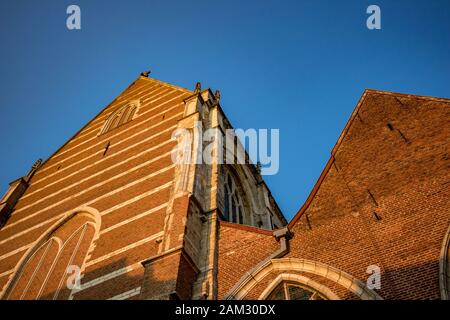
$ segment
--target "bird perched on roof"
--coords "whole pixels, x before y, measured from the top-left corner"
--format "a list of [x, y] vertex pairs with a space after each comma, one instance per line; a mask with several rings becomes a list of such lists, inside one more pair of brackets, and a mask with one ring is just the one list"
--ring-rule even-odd
[[151, 71], [145, 71], [140, 74], [140, 75], [144, 77], [147, 77], [148, 79], [149, 74], [150, 76]]

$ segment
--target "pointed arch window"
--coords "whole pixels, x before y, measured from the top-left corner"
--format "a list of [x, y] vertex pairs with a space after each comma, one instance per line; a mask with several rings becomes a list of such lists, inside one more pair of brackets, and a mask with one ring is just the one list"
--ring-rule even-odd
[[227, 174], [227, 179], [226, 179], [224, 196], [224, 218], [229, 221], [234, 223], [241, 224], [245, 224], [244, 217], [244, 211], [243, 207], [242, 197], [239, 191], [239, 189], [231, 175], [232, 174]]
[[118, 127], [131, 121], [135, 116], [137, 112], [140, 105], [139, 99], [134, 101], [132, 101], [113, 112], [108, 118], [105, 123], [102, 129], [100, 134], [106, 133]]
[[316, 290], [296, 283], [286, 282], [282, 282], [276, 287], [268, 297], [267, 300], [328, 300]]
[[93, 242], [98, 237], [98, 233], [100, 226], [100, 219], [98, 214], [94, 215], [89, 212], [76, 212], [51, 228], [45, 235], [38, 240], [36, 245], [31, 249], [27, 253], [19, 264], [12, 278], [8, 284], [2, 298], [16, 300], [33, 300], [37, 299], [54, 300], [65, 300], [69, 299], [72, 293], [72, 288], [68, 287], [69, 277], [73, 277], [73, 273], [67, 272], [75, 267], [81, 272], [83, 268], [86, 258]]

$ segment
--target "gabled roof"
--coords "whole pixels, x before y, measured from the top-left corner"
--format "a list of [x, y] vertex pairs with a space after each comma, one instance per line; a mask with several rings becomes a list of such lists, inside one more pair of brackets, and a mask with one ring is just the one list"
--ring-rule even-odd
[[165, 86], [169, 87], [173, 89], [180, 90], [184, 91], [188, 93], [193, 93], [193, 91], [184, 88], [169, 84], [165, 82], [152, 78], [145, 77], [141, 75], [139, 76], [119, 94], [108, 104], [102, 109], [74, 134], [68, 139], [53, 153], [42, 163], [41, 168], [52, 158], [57, 154], [72, 140], [79, 134], [84, 130], [96, 119], [116, 101], [118, 97], [122, 96], [123, 94], [139, 80], [145, 80], [158, 83]]
[[309, 195], [305, 202], [300, 209], [288, 224], [288, 227], [291, 228], [296, 224], [303, 215], [310, 205], [319, 190], [322, 183], [327, 175], [335, 160], [335, 156], [345, 137], [349, 131], [352, 125], [354, 120], [358, 114], [362, 107], [367, 96], [371, 94], [382, 94], [392, 96], [397, 98], [420, 99], [435, 101], [440, 102], [450, 102], [450, 99], [416, 95], [406, 94], [387, 91], [378, 90], [370, 89], [366, 89], [363, 94], [359, 100], [357, 105], [340, 135], [336, 143], [331, 152], [331, 155], [326, 165]]

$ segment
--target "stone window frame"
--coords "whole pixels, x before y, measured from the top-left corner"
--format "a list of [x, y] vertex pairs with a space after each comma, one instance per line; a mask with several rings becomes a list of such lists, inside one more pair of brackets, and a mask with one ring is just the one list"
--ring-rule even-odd
[[[251, 216], [252, 211], [248, 201], [246, 193], [243, 187], [238, 173], [234, 171], [237, 169], [226, 166], [224, 171], [223, 192], [223, 215], [226, 221], [237, 224], [246, 225], [253, 226], [253, 220]], [[233, 199], [234, 198], [236, 210], [236, 220], [233, 219], [233, 213], [232, 209]], [[231, 181], [231, 195], [230, 192], [230, 179]], [[228, 201], [225, 200], [228, 195]]]
[[373, 290], [369, 289], [365, 283], [343, 271], [326, 264], [316, 261], [297, 258], [282, 258], [278, 259], [272, 259], [259, 264], [247, 272], [228, 292], [224, 297], [224, 300], [242, 300], [252, 291], [255, 286], [262, 282], [267, 275], [274, 271], [283, 273], [288, 272], [299, 272], [316, 275], [320, 276], [332, 281], [358, 296], [362, 300], [384, 300], [379, 294]]
[[228, 171], [226, 176], [224, 196], [225, 197], [224, 202], [224, 208], [225, 217], [227, 217], [229, 222], [240, 224], [244, 224], [245, 211], [243, 204], [241, 191], [240, 191], [236, 181]]

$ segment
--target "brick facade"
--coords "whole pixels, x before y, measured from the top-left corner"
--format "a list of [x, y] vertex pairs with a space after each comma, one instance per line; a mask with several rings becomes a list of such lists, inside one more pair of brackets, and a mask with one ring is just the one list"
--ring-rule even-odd
[[[329, 298], [353, 299], [438, 299], [446, 297], [450, 282], [448, 262], [450, 213], [449, 198], [449, 100], [398, 94], [369, 90], [365, 92], [332, 152], [331, 158], [305, 204], [291, 222], [287, 223], [254, 165], [186, 164], [173, 163], [171, 153], [178, 141], [172, 136], [176, 130], [185, 129], [197, 137], [196, 127], [224, 132], [232, 127], [221, 108], [218, 95], [197, 86], [195, 91], [186, 90], [141, 75], [119, 96], [41, 165], [37, 164], [28, 175], [12, 183], [10, 190], [0, 204], [0, 288], [3, 299], [256, 299], [267, 296], [276, 284], [286, 281], [313, 288]], [[224, 221], [226, 214], [226, 183], [231, 177], [242, 195], [243, 225]], [[109, 130], [105, 126], [117, 110], [130, 103], [138, 107], [133, 119]], [[381, 289], [372, 290], [366, 283], [368, 266], [377, 265], [381, 271]], [[69, 264], [81, 268], [81, 288], [67, 289], [71, 274], [64, 272]], [[213, 153], [217, 155], [221, 146], [213, 139]], [[191, 156], [195, 158], [198, 145], [194, 145]]]
[[[34, 175], [28, 188], [17, 203], [12, 214], [0, 231], [0, 288], [6, 289], [8, 281], [14, 281], [20, 259], [31, 253], [38, 238], [45, 234], [51, 226], [67, 214], [81, 207], [94, 208], [99, 214], [101, 222], [99, 236], [93, 244], [93, 250], [86, 260], [76, 264], [83, 265], [82, 291], [73, 291], [72, 299], [92, 299], [131, 298], [140, 293], [145, 271], [141, 262], [162, 252], [161, 241], [175, 172], [170, 153], [176, 144], [171, 139], [172, 132], [183, 115], [185, 98], [191, 95], [191, 91], [171, 86], [161, 82], [140, 76], [117, 98], [46, 161]], [[131, 100], [137, 100], [141, 103], [133, 120], [105, 133], [100, 134], [105, 122], [110, 114]], [[166, 272], [170, 278], [177, 279], [178, 268], [174, 263], [173, 268], [167, 268]], [[31, 289], [28, 298], [39, 296], [37, 290]], [[50, 269], [43, 264], [39, 270]], [[43, 259], [45, 264], [52, 259]], [[18, 288], [11, 291], [14, 295]]]

